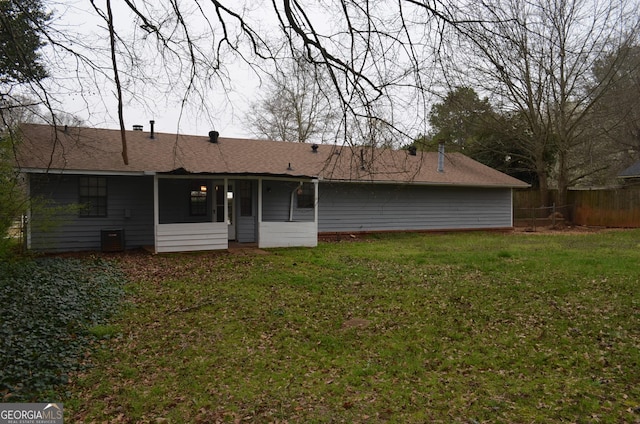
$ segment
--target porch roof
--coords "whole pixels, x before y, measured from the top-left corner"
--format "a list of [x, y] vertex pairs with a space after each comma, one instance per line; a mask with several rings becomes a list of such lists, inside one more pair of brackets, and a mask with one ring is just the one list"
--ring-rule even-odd
[[414, 157], [404, 150], [383, 149], [357, 146], [322, 144], [314, 151], [311, 144], [220, 137], [216, 143], [211, 143], [208, 136], [201, 136], [155, 133], [153, 139], [148, 132], [126, 131], [129, 164], [125, 165], [122, 156], [121, 134], [119, 130], [77, 127], [69, 128], [32, 124], [26, 124], [21, 127], [21, 139], [16, 158], [18, 167], [24, 170], [46, 170], [112, 173], [163, 173], [182, 172], [192, 174], [251, 175], [318, 178], [323, 180], [361, 182], [480, 186], [513, 187], [528, 187], [526, 183], [486, 166], [459, 153], [445, 153], [443, 172], [438, 171], [438, 152], [419, 152]]

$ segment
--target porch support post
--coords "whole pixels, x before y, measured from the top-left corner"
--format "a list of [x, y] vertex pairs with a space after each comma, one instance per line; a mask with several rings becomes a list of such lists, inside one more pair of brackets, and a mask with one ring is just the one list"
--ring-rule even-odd
[[158, 175], [154, 173], [153, 180], [154, 206], [154, 251], [157, 252], [158, 250], [158, 237], [159, 215], [159, 192]]
[[314, 221], [317, 227], [318, 221], [318, 214], [319, 194], [319, 179], [315, 179], [312, 181], [314, 185]]
[[224, 203], [224, 221], [228, 226], [229, 224], [229, 218], [228, 220], [229, 215], [228, 194], [228, 179], [226, 176], [224, 179], [224, 197], [223, 195]]

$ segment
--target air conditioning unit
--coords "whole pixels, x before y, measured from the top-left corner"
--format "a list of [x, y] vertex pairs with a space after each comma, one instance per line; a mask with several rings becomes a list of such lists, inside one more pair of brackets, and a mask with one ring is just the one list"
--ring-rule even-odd
[[119, 252], [125, 250], [125, 236], [124, 229], [120, 228], [116, 228], [112, 229], [101, 229], [101, 250], [104, 252]]

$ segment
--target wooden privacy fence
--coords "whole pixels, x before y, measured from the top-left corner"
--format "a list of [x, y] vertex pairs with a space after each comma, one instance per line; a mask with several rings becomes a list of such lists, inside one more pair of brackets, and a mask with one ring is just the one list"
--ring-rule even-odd
[[514, 225], [517, 227], [527, 227], [535, 229], [537, 227], [550, 226], [554, 227], [565, 223], [565, 219], [570, 213], [571, 205], [559, 206], [553, 205], [548, 207], [543, 206], [539, 207], [514, 207]]
[[[640, 187], [631, 187], [604, 189], [580, 190], [569, 190], [567, 197], [567, 205], [553, 206], [544, 208], [538, 190], [514, 190], [514, 217], [516, 224], [524, 222], [531, 219], [534, 212], [538, 225], [554, 225], [550, 222], [542, 222], [538, 220], [551, 218], [552, 214], [557, 219], [560, 213], [565, 221], [576, 225], [610, 227], [628, 227], [636, 228], [640, 227]], [[550, 190], [550, 200], [547, 204], [553, 205], [558, 191]]]

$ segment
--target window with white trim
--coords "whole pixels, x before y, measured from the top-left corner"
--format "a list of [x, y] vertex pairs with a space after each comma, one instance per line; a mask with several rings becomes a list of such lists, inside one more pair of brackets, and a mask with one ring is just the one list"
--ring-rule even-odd
[[81, 206], [79, 213], [81, 217], [107, 217], [107, 178], [98, 176], [84, 176], [79, 178], [79, 202]]

